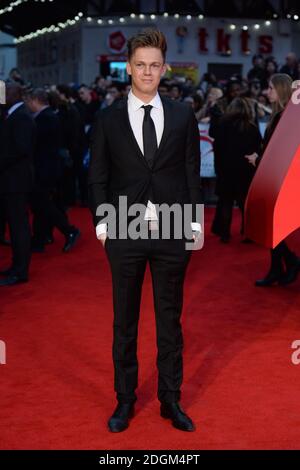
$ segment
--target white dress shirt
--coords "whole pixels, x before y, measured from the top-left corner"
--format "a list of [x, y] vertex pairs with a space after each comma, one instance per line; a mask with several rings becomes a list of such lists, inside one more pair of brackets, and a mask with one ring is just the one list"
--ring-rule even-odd
[[[145, 103], [133, 94], [132, 90], [129, 91], [127, 104], [129, 119], [131, 127], [142, 154], [144, 154], [143, 135], [143, 123], [145, 111], [142, 106], [151, 105], [152, 107], [150, 114], [155, 126], [157, 141], [157, 146], [159, 147], [162, 137], [164, 129], [164, 112], [162, 103], [158, 92], [149, 103]], [[152, 220], [157, 221], [158, 219], [155, 206], [150, 200], [148, 202], [144, 220]], [[96, 233], [98, 238], [103, 234], [107, 232], [107, 224], [99, 223], [96, 228]], [[192, 224], [192, 230], [198, 230], [201, 224]]]

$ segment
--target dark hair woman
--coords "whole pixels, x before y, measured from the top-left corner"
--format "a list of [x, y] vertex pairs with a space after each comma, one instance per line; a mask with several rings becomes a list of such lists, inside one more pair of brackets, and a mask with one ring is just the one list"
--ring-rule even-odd
[[[282, 114], [290, 99], [292, 94], [292, 78], [286, 74], [275, 74], [270, 79], [268, 91], [268, 98], [272, 105], [272, 114], [268, 125], [260, 152], [250, 155], [245, 156], [254, 167], [258, 165], [282, 115]], [[285, 241], [282, 241], [277, 247], [271, 250], [271, 265], [268, 274], [262, 279], [256, 281], [256, 286], [261, 287], [271, 286], [276, 283], [283, 285], [289, 284], [295, 281], [297, 277], [299, 268], [299, 261], [297, 257], [288, 247]]]
[[[219, 233], [222, 242], [227, 243], [230, 238], [230, 231], [233, 205], [236, 202], [241, 211], [243, 221], [244, 206], [249, 187], [255, 172], [245, 160], [244, 156], [249, 152], [258, 151], [261, 145], [261, 136], [258, 128], [255, 122], [255, 114], [251, 101], [245, 98], [236, 97], [229, 105], [225, 113], [220, 122], [219, 131], [214, 142], [215, 150], [215, 167], [217, 175], [217, 193], [219, 197], [218, 208], [218, 215]], [[240, 232], [243, 233], [243, 224]]]

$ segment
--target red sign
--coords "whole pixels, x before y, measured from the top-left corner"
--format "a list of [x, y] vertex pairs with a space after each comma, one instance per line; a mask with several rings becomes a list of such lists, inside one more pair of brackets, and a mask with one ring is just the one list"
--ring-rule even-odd
[[126, 46], [126, 38], [122, 31], [115, 31], [111, 33], [110, 32], [108, 39], [108, 46], [111, 52], [114, 53], [120, 53], [124, 51]]
[[[230, 43], [231, 43], [232, 35], [227, 33], [222, 27], [217, 30], [216, 41], [216, 49], [217, 53], [224, 55], [229, 55], [233, 52]], [[258, 38], [258, 48], [257, 52], [261, 54], [272, 54], [273, 50], [273, 36], [267, 35], [259, 35]], [[210, 52], [207, 45], [207, 41], [209, 34], [206, 28], [202, 27], [198, 31], [198, 49], [200, 53], [205, 53]], [[240, 35], [241, 50], [243, 54], [247, 55], [251, 53], [251, 50], [249, 46], [249, 40], [252, 38], [248, 30], [243, 30]]]

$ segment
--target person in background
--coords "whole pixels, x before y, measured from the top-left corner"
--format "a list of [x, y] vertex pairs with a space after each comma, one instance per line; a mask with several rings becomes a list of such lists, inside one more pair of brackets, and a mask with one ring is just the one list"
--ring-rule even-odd
[[287, 55], [286, 60], [286, 64], [280, 68], [280, 73], [289, 75], [292, 79], [294, 81], [298, 80], [300, 76], [299, 73], [298, 64], [298, 60], [296, 54], [292, 52], [291, 52]]
[[203, 106], [203, 101], [202, 97], [198, 94], [193, 94], [192, 96], [188, 96], [184, 98], [183, 102], [186, 103], [190, 104], [195, 114], [195, 116], [197, 120], [198, 123], [199, 121], [199, 113], [200, 113]]
[[278, 72], [278, 65], [274, 57], [268, 57], [265, 62], [266, 74], [266, 81], [263, 85], [263, 90], [268, 89], [269, 82], [272, 76]]
[[255, 55], [254, 54], [252, 61], [253, 67], [248, 73], [247, 77], [249, 82], [251, 82], [254, 80], [258, 80], [262, 88], [266, 82], [266, 78], [267, 74], [265, 67], [265, 62], [263, 56], [259, 54]]
[[220, 122], [219, 129], [214, 145], [216, 150], [215, 167], [218, 180], [218, 194], [219, 200], [218, 204], [219, 216], [219, 235], [223, 243], [228, 243], [231, 235], [230, 231], [231, 225], [233, 205], [236, 202], [242, 214], [241, 235], [244, 231], [243, 226], [244, 206], [246, 198], [255, 170], [249, 166], [245, 160], [244, 155], [259, 151], [261, 143], [261, 135], [254, 119], [251, 103], [249, 99], [240, 97], [234, 99], [230, 104]]
[[182, 86], [179, 84], [172, 84], [170, 88], [170, 93], [169, 95], [171, 99], [176, 101], [181, 102], [183, 97], [183, 95]]
[[[272, 104], [273, 111], [263, 140], [263, 144], [260, 150], [251, 154], [245, 156], [249, 163], [255, 167], [258, 165], [271, 138], [292, 95], [292, 80], [290, 76], [286, 74], [275, 74], [271, 79], [269, 84], [268, 95], [269, 100]], [[278, 246], [270, 251], [271, 259], [270, 267], [266, 276], [255, 283], [257, 287], [267, 287], [277, 283], [284, 285], [290, 284], [297, 279], [299, 268], [299, 262], [298, 258], [288, 247], [286, 242], [282, 241]]]
[[82, 117], [84, 122], [85, 128], [85, 132], [86, 134], [90, 131], [91, 127], [95, 121], [96, 115], [100, 108], [100, 104], [98, 100], [93, 98], [92, 90], [86, 85], [82, 84], [77, 91], [81, 105], [81, 108], [83, 115]]
[[202, 108], [199, 112], [198, 117], [201, 123], [210, 123], [211, 117], [211, 111], [219, 100], [223, 97], [223, 92], [221, 88], [218, 88], [215, 87], [211, 88], [207, 96], [206, 102]]
[[0, 282], [0, 286], [10, 286], [29, 281], [29, 269], [31, 254], [31, 233], [27, 208], [29, 197], [33, 184], [33, 157], [35, 144], [36, 132], [34, 120], [26, 108], [23, 101], [23, 94], [21, 86], [15, 83], [9, 83], [6, 87], [6, 97], [7, 117], [1, 127], [0, 145], [0, 195], [1, 203], [4, 208], [10, 232], [12, 252], [12, 265], [0, 274], [5, 277]]
[[196, 93], [191, 96], [192, 100], [191, 104], [194, 111], [197, 122], [200, 122], [202, 113], [203, 105], [204, 107], [204, 102], [203, 97]]
[[65, 238], [65, 243], [63, 249], [64, 252], [68, 252], [76, 243], [80, 235], [80, 231], [75, 227], [70, 225], [66, 214], [58, 209], [55, 204], [52, 196], [60, 176], [61, 169], [59, 153], [60, 147], [60, 123], [58, 117], [49, 106], [48, 96], [45, 90], [41, 89], [34, 89], [26, 97], [26, 104], [33, 114], [35, 120], [37, 133], [35, 150], [34, 155], [34, 165], [35, 173], [33, 191], [31, 195], [31, 206], [34, 217], [33, 218], [32, 229], [33, 233], [31, 250], [35, 252], [43, 252], [46, 242], [49, 225], [58, 228]]
[[160, 96], [164, 96], [168, 97], [170, 92], [169, 86], [167, 82], [162, 79], [160, 83], [158, 89], [158, 93], [159, 91]]
[[64, 168], [61, 180], [61, 196], [65, 207], [74, 206], [77, 200], [77, 188], [78, 186], [81, 204], [86, 207], [87, 201], [87, 176], [83, 167], [83, 162], [85, 146], [85, 138], [81, 115], [76, 106], [71, 101], [72, 91], [66, 84], [56, 86], [59, 97], [58, 114], [62, 131], [62, 147], [61, 152], [64, 163]]
[[19, 86], [24, 86], [24, 81], [20, 72], [18, 68], [12, 68], [9, 74], [8, 84], [9, 83], [13, 83], [21, 85]]
[[[228, 84], [225, 96], [218, 100], [213, 107], [210, 108], [210, 123], [209, 134], [214, 140], [214, 142], [219, 141], [218, 136], [220, 129], [220, 122], [226, 111], [231, 102], [236, 98], [241, 96], [241, 87], [240, 83], [236, 80], [230, 80]], [[220, 211], [221, 213], [220, 200], [218, 199], [215, 215], [214, 219], [212, 223], [211, 232], [219, 236], [223, 235], [222, 231], [221, 218]], [[214, 144], [214, 150], [215, 162], [221, 159], [223, 155], [218, 155], [219, 147]], [[216, 194], [218, 197], [218, 189], [219, 185], [218, 178], [218, 172], [215, 164], [216, 182]]]

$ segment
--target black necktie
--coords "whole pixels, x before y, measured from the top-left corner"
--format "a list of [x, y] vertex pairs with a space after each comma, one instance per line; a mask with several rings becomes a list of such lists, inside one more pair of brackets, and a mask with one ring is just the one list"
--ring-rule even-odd
[[150, 167], [153, 165], [154, 157], [158, 147], [157, 143], [157, 139], [154, 122], [153, 121], [150, 114], [153, 105], [145, 105], [141, 107], [143, 107], [145, 112], [144, 116], [143, 125], [143, 136], [144, 156]]

